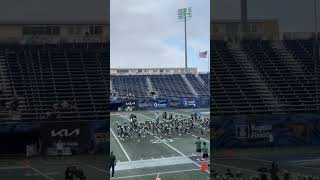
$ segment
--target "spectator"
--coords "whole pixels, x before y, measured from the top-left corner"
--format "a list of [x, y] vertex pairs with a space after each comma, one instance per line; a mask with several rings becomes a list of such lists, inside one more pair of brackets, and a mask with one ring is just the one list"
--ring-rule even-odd
[[69, 108], [70, 108], [70, 107], [69, 103], [65, 100], [61, 103], [61, 107], [65, 110]]
[[272, 132], [269, 134], [269, 144], [272, 149], [274, 148], [274, 138]]
[[278, 173], [279, 171], [278, 166], [273, 160], [271, 170], [271, 179], [274, 180], [279, 180]]
[[63, 154], [63, 148], [64, 150], [63, 143], [60, 141], [62, 140], [59, 140], [56, 145], [57, 153], [59, 158], [61, 158]]
[[229, 169], [226, 170], [228, 171], [224, 174], [228, 177], [233, 178], [234, 176], [231, 172], [231, 170]]
[[110, 157], [110, 167], [112, 171], [112, 177], [114, 177], [114, 169], [116, 165], [116, 158], [114, 154], [113, 155], [113, 151], [112, 150]]

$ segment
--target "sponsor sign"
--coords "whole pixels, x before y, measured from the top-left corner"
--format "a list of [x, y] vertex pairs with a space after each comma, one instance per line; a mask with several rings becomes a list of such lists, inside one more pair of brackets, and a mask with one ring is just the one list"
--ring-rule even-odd
[[149, 101], [147, 101], [139, 103], [139, 108], [149, 108], [154, 106], [154, 103]]
[[108, 133], [95, 133], [95, 143], [98, 144], [103, 144], [108, 142], [109, 141], [109, 137], [108, 139], [109, 136]]
[[80, 151], [86, 151], [90, 137], [89, 126], [88, 128], [88, 123], [75, 122], [71, 122], [53, 123], [47, 122], [49, 123], [45, 123], [41, 124], [41, 131], [42, 141], [44, 144], [45, 148], [55, 147], [56, 143], [60, 140], [64, 145], [65, 146]]
[[138, 107], [138, 102], [133, 100], [129, 100], [124, 102], [123, 103], [124, 108], [131, 107]]
[[186, 107], [196, 107], [196, 101], [192, 99], [184, 99], [183, 101], [183, 105]]
[[73, 130], [65, 129], [57, 130], [53, 129], [55, 130], [51, 130], [51, 137], [66, 137], [79, 136], [80, 134], [80, 130], [81, 129], [77, 128]]
[[242, 139], [253, 139], [268, 138], [269, 136], [272, 131], [272, 125], [258, 125], [253, 124], [249, 125], [236, 125], [236, 137]]

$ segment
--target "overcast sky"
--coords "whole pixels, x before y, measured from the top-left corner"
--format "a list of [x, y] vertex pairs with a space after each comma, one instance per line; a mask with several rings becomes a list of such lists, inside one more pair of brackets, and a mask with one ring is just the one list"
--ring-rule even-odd
[[0, 23], [12, 23], [17, 22], [21, 23], [39, 22], [43, 23], [60, 22], [64, 23], [67, 22], [89, 22], [87, 21], [96, 22], [98, 21], [103, 22], [107, 21], [107, 15], [109, 10], [108, 5], [108, 0], [0, 0]]
[[[260, 19], [269, 18], [275, 18], [279, 19], [280, 31], [285, 32], [310, 32], [314, 31], [314, 0], [248, 0], [248, 18]], [[239, 19], [241, 14], [240, 7], [240, 0], [211, 0], [211, 7], [212, 11], [211, 16], [212, 19]], [[320, 14], [320, 0], [317, 0], [318, 4], [317, 7], [318, 13], [318, 17]], [[319, 18], [319, 22], [320, 24], [320, 18]]]
[[177, 9], [192, 6], [193, 10], [192, 14], [193, 16], [191, 20], [187, 25], [188, 43], [188, 61], [189, 67], [197, 67], [199, 71], [208, 71], [208, 61], [198, 58], [199, 51], [207, 51], [210, 47], [210, 0], [111, 0], [110, 8], [110, 46], [111, 68], [141, 68], [184, 67], [184, 23], [177, 20]]

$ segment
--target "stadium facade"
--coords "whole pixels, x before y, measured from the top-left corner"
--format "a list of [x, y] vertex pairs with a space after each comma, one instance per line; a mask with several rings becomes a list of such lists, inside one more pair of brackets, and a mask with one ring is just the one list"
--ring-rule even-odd
[[5, 23], [0, 25], [0, 42], [5, 43], [35, 44], [43, 44], [72, 43], [84, 43], [97, 42], [106, 43], [109, 39], [109, 25], [104, 22], [89, 22], [87, 23], [83, 22], [79, 23], [75, 22], [71, 23], [65, 23], [51, 22], [50, 24], [36, 23], [29, 23], [23, 22], [19, 23], [15, 24], [9, 24]]

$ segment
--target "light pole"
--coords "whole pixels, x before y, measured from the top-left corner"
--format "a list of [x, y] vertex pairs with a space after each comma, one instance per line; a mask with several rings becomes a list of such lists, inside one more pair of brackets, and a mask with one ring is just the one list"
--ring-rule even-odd
[[315, 15], [314, 22], [314, 31], [315, 35], [314, 46], [314, 58], [315, 70], [314, 68], [315, 74], [315, 83], [316, 89], [315, 87], [316, 93], [316, 111], [319, 111], [318, 87], [318, 80], [319, 82], [318, 75], [318, 68], [319, 54], [318, 37], [318, 26], [317, 9], [317, 0], [314, 0], [314, 17]]
[[241, 34], [241, 39], [245, 39], [247, 37], [248, 31], [248, 15], [247, 4], [247, 0], [241, 0], [241, 32], [242, 36]]
[[178, 20], [183, 21], [184, 23], [185, 40], [185, 73], [187, 73], [188, 66], [187, 61], [187, 21], [191, 19], [192, 15], [192, 9], [193, 8], [190, 7], [186, 8], [178, 9]]

